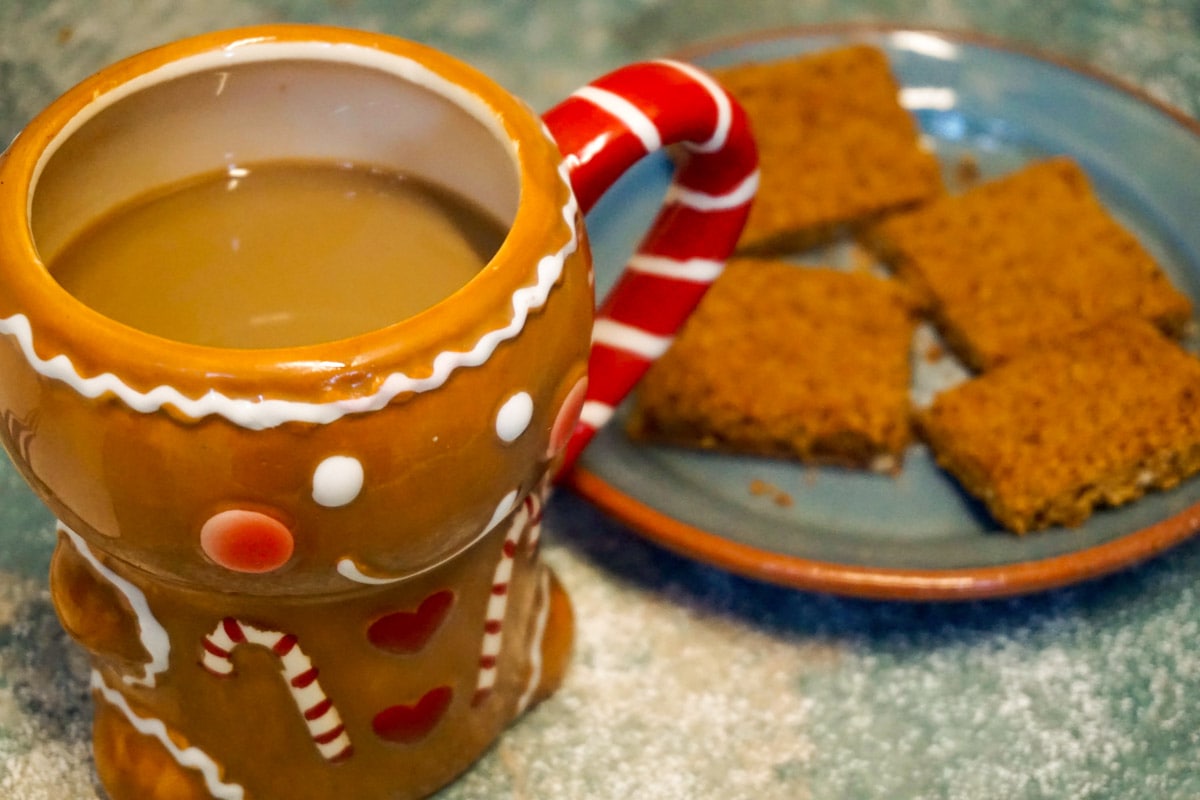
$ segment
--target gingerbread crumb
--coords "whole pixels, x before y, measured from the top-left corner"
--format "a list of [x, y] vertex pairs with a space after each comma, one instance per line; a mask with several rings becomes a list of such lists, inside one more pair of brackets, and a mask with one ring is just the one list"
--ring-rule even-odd
[[788, 492], [769, 482], [758, 478], [751, 480], [748, 487], [751, 495], [763, 497], [769, 497], [774, 504], [783, 508], [791, 508], [794, 504], [794, 499]]
[[978, 183], [981, 177], [981, 169], [978, 161], [973, 154], [965, 153], [960, 156], [955, 164], [954, 173], [955, 182], [960, 189], [967, 189]]

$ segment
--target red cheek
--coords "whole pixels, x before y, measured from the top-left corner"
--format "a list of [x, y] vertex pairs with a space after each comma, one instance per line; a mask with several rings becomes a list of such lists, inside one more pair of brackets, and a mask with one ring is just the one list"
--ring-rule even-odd
[[588, 382], [586, 377], [579, 380], [571, 389], [558, 412], [552, 428], [547, 456], [551, 458], [565, 447], [578, 421], [585, 399]]
[[282, 566], [291, 558], [294, 548], [294, 538], [286, 526], [274, 518], [259, 512], [244, 510], [227, 510], [214, 515], [201, 528], [200, 543], [205, 554], [217, 564], [232, 571], [248, 573], [263, 573], [272, 571]]

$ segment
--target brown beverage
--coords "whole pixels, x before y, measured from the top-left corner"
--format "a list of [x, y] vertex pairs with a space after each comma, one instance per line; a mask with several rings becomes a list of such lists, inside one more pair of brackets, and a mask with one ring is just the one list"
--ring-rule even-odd
[[271, 348], [328, 342], [380, 328], [413, 315], [447, 297], [471, 279], [495, 253], [507, 232], [500, 222], [462, 197], [410, 176], [330, 163], [285, 161], [206, 175], [138, 197], [93, 222], [52, 261], [50, 271], [67, 290], [97, 311], [140, 330], [182, 342], [232, 348]]

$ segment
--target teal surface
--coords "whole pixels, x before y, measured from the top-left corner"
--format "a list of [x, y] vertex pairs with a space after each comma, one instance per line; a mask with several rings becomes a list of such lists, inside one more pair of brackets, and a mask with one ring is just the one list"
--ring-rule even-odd
[[[439, 800], [611, 799], [900, 800], [911, 798], [1170, 800], [1200, 797], [1200, 543], [1189, 543], [1148, 564], [1092, 583], [1017, 600], [928, 605], [848, 600], [759, 584], [659, 550], [570, 493], [562, 492], [549, 505], [545, 547], [575, 602], [580, 637], [565, 688], [517, 724], [470, 773], [439, 795]], [[1200, 111], [1200, 14], [1193, 0], [992, 0], [763, 0], [717, 3], [701, 0], [623, 0], [452, 2], [441, 0], [127, 0], [0, 0], [0, 140], [6, 141], [57, 93], [109, 61], [163, 41], [217, 27], [275, 20], [320, 21], [383, 30], [435, 44], [481, 67], [541, 109], [601, 72], [633, 59], [659, 56], [698, 40], [777, 26], [866, 19], [977, 30], [1060, 53], [1111, 71], [1194, 116]], [[53, 541], [49, 518], [4, 462], [0, 469], [0, 797], [15, 800], [94, 800], [89, 761], [86, 665], [56, 625], [43, 577]], [[1100, 187], [1165, 230], [1189, 230], [1193, 222], [1158, 217], [1159, 187], [1123, 172], [1101, 153], [1087, 160], [1108, 167]], [[1181, 236], [1164, 237], [1169, 252], [1194, 259]], [[1186, 185], [1195, 177], [1180, 169], [1175, 180]], [[1063, 126], [1083, 126], [1064, 110]]]

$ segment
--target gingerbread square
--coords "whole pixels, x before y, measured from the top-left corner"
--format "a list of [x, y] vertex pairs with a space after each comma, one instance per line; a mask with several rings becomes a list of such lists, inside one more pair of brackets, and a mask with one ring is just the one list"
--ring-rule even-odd
[[771, 254], [794, 252], [825, 241], [884, 212], [913, 204], [942, 192], [941, 174], [935, 156], [921, 147], [916, 122], [899, 103], [899, 88], [883, 51], [867, 45], [856, 45], [777, 61], [745, 64], [713, 71], [717, 78], [743, 106], [750, 120], [760, 151], [761, 184], [739, 247], [744, 253]]
[[868, 245], [926, 300], [930, 314], [957, 355], [973, 369], [982, 370], [996, 366], [1028, 348], [1118, 314], [1130, 313], [1150, 320], [1170, 335], [1178, 335], [1191, 315], [1191, 301], [1177, 290], [1149, 252], [1100, 204], [1080, 166], [1065, 157], [1033, 163], [1005, 177], [979, 184], [958, 196], [945, 196], [916, 209], [899, 213], [873, 226], [864, 238]]
[[777, 260], [738, 259], [730, 262], [666, 354], [652, 366], [640, 385], [628, 428], [632, 438], [709, 449], [887, 470], [898, 468], [910, 438], [909, 401], [911, 339], [916, 323], [913, 306], [903, 288], [890, 279], [871, 274], [801, 266]]
[[1200, 361], [1143, 319], [1129, 315], [1112, 319], [1019, 356], [1003, 365], [939, 394], [929, 409], [917, 415], [917, 424], [940, 464], [970, 493], [980, 499], [1000, 523], [1017, 534], [1056, 525], [1074, 526], [1083, 523], [1097, 507], [1126, 504], [1153, 489], [1171, 487], [1200, 469]]

